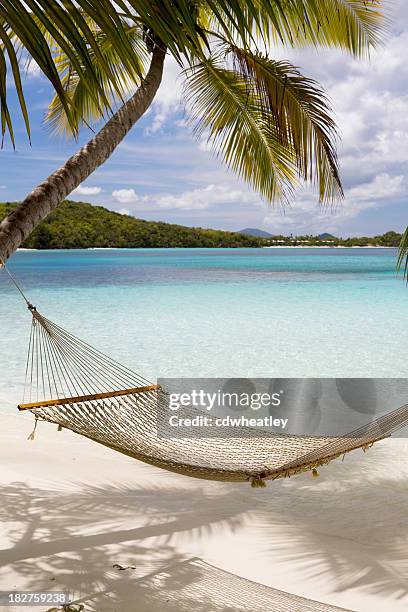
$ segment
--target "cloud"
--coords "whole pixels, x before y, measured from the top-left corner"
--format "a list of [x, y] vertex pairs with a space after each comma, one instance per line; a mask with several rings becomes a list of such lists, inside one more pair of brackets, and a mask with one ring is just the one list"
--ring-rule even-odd
[[347, 192], [347, 199], [354, 204], [361, 210], [362, 207], [371, 207], [376, 206], [380, 203], [386, 204], [388, 199], [393, 199], [404, 194], [406, 190], [404, 175], [392, 176], [386, 173], [376, 176], [372, 181], [355, 186]]
[[340, 51], [333, 50], [309, 49], [298, 51], [290, 51], [278, 48], [271, 51], [276, 56], [289, 58], [305, 74], [319, 81], [328, 93], [332, 103], [334, 113], [340, 132], [339, 157], [341, 172], [346, 189], [373, 180], [376, 175], [385, 174], [397, 176], [407, 171], [405, 166], [408, 161], [408, 149], [406, 145], [408, 134], [408, 65], [405, 60], [406, 50], [408, 46], [407, 13], [405, 4], [400, 0], [394, 0], [393, 7], [394, 32], [389, 35], [384, 46], [372, 52], [370, 61], [359, 61]]
[[316, 194], [310, 189], [305, 189], [298, 197], [295, 205], [288, 211], [283, 212], [272, 208], [263, 219], [264, 225], [272, 228], [277, 233], [318, 233], [322, 231], [341, 232], [343, 227], [367, 210], [385, 207], [390, 203], [403, 198], [406, 191], [406, 183], [404, 175], [394, 176], [383, 173], [366, 182], [346, 190], [346, 197], [343, 205], [334, 210], [324, 209], [316, 205]]
[[[149, 210], [149, 212], [160, 211], [201, 211], [212, 210], [233, 205], [241, 205], [245, 204], [253, 206], [262, 206], [260, 198], [255, 195], [244, 186], [237, 188], [230, 184], [216, 184], [212, 183], [201, 187], [179, 193], [173, 193], [151, 194], [139, 196], [133, 188], [115, 190], [111, 193], [115, 200], [123, 204], [134, 204], [132, 212]], [[126, 214], [129, 214], [130, 210], [126, 209]]]
[[229, 186], [223, 185], [210, 184], [204, 187], [184, 192], [178, 195], [163, 195], [154, 199], [159, 209], [164, 209], [207, 210], [221, 205], [235, 203], [242, 203], [254, 197], [247, 192], [240, 189], [233, 189]]
[[238, 181], [217, 183], [212, 183], [178, 193], [169, 193], [137, 195], [134, 189], [120, 189], [112, 193], [116, 201], [127, 204], [128, 208], [118, 210], [123, 214], [132, 214], [191, 224], [193, 222], [200, 225], [234, 229], [247, 225], [264, 227], [275, 233], [291, 233], [305, 234], [329, 231], [338, 235], [349, 232], [348, 227], [363, 213], [371, 209], [386, 208], [391, 202], [402, 201], [406, 192], [406, 181], [404, 175], [393, 176], [384, 172], [370, 180], [347, 189], [345, 202], [334, 210], [320, 207], [317, 205], [318, 198], [315, 190], [306, 186], [300, 189], [293, 207], [284, 210], [278, 205], [268, 208], [259, 196]]
[[171, 56], [166, 58], [162, 82], [156, 96], [152, 107], [151, 118], [151, 122], [144, 132], [148, 135], [160, 131], [172, 115], [179, 113], [182, 107], [181, 103], [182, 93], [182, 87], [181, 68]]
[[72, 193], [76, 195], [92, 196], [100, 194], [102, 192], [102, 188], [97, 186], [85, 186], [79, 185]]
[[[224, 187], [231, 184], [230, 176], [220, 169], [218, 160], [197, 181], [198, 187], [176, 193], [142, 196], [137, 204], [139, 210], [149, 203], [150, 210], [161, 210], [178, 215], [180, 211], [202, 211], [202, 219], [208, 221], [217, 218], [218, 211], [224, 209], [226, 219], [231, 210], [230, 204], [235, 203], [245, 210], [258, 210], [258, 223], [277, 224], [281, 227], [293, 227], [294, 231], [310, 231], [330, 226], [334, 229], [363, 226], [367, 221], [363, 214], [366, 210], [392, 207], [403, 201], [406, 191], [408, 123], [408, 65], [405, 61], [405, 51], [408, 46], [408, 14], [401, 0], [395, 0], [393, 7], [394, 31], [390, 33], [385, 45], [372, 53], [370, 61], [357, 60], [341, 50], [315, 49], [290, 50], [286, 48], [271, 49], [271, 57], [290, 59], [306, 75], [319, 81], [330, 97], [341, 137], [338, 150], [341, 174], [346, 194], [345, 203], [332, 214], [317, 207], [317, 194], [311, 189], [300, 190], [293, 206], [282, 213], [279, 207], [268, 209], [260, 201], [259, 197], [242, 186]], [[166, 61], [165, 77], [152, 111], [150, 131], [154, 132], [169, 124], [172, 113], [179, 113], [182, 81], [179, 68], [174, 60]], [[199, 160], [208, 155], [209, 147], [204, 136], [198, 143], [195, 155]], [[179, 116], [170, 123], [181, 131], [186, 127], [186, 121]], [[190, 161], [181, 153], [180, 161], [188, 165]], [[383, 222], [390, 223], [387, 214], [383, 212]], [[254, 219], [250, 211], [248, 218]]]
[[27, 62], [26, 67], [26, 73], [27, 77], [39, 78], [43, 78], [43, 74], [41, 69], [35, 60], [31, 59]]
[[112, 193], [113, 198], [119, 202], [122, 203], [133, 203], [138, 201], [140, 199], [133, 188], [128, 189], [122, 188], [124, 189], [114, 190]]
[[6, 185], [0, 185], [0, 189], [3, 189], [1, 190], [6, 189]]

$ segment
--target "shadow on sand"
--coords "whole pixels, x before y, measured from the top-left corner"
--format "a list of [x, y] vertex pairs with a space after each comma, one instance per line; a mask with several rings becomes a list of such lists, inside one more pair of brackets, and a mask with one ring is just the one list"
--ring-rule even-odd
[[[136, 608], [147, 612], [161, 610], [156, 591], [140, 579], [186, 560], [171, 541], [176, 534], [189, 540], [217, 535], [217, 529], [232, 534], [250, 521], [251, 534], [257, 539], [264, 563], [268, 563], [267, 553], [283, 560], [302, 560], [302, 577], [327, 576], [338, 592], [359, 588], [368, 594], [380, 594], [391, 601], [408, 596], [408, 564], [406, 558], [408, 538], [408, 481], [396, 474], [387, 479], [370, 472], [370, 466], [382, 459], [381, 448], [378, 455], [367, 463], [357, 461], [338, 465], [316, 482], [306, 475], [270, 483], [266, 490], [254, 491], [250, 487], [193, 481], [190, 489], [168, 485], [165, 479], [158, 478], [155, 485], [148, 488], [133, 488], [126, 485], [112, 485], [82, 489], [76, 485], [68, 492], [29, 487], [17, 482], [0, 491], [0, 520], [8, 525], [10, 547], [0, 551], [0, 569], [12, 565], [14, 573], [20, 576], [25, 589], [68, 589], [84, 602], [87, 610], [129, 611], [129, 597], [136, 596], [143, 605]], [[202, 569], [185, 565], [181, 569], [183, 584], [195, 582]], [[123, 571], [112, 569], [115, 563], [134, 568]], [[208, 606], [191, 608], [198, 612], [216, 610]], [[169, 612], [174, 610], [167, 601]], [[230, 611], [245, 609], [231, 607]]]

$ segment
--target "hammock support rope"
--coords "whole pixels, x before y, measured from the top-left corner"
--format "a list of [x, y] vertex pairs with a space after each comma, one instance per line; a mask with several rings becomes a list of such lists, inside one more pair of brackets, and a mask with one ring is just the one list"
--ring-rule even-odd
[[[192, 477], [229, 482], [250, 482], [253, 487], [266, 486], [264, 482], [310, 470], [314, 476], [318, 475], [316, 468], [359, 448], [366, 450], [375, 442], [390, 436], [395, 431], [408, 425], [408, 405], [403, 406], [342, 437], [325, 437], [278, 434], [248, 428], [230, 429], [223, 438], [211, 438], [200, 432], [193, 438], [174, 438], [174, 429], [168, 423], [168, 404], [166, 392], [159, 386], [150, 382], [73, 335], [43, 316], [28, 301], [28, 307], [32, 314], [32, 322], [26, 368], [25, 399], [18, 409], [31, 411], [37, 419], [47, 421], [77, 433], [125, 455], [155, 466]], [[179, 411], [180, 416], [191, 418], [198, 414], [193, 408], [186, 407]]]

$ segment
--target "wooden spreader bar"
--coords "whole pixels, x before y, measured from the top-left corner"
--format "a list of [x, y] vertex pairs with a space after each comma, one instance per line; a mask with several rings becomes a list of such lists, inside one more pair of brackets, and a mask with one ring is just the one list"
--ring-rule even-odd
[[37, 402], [17, 405], [19, 410], [29, 410], [37, 408], [83, 402], [120, 396], [129, 395], [151, 391], [160, 389], [160, 385], [149, 385], [151, 386], [136, 387], [127, 389], [88, 395], [64, 398], [54, 399]]

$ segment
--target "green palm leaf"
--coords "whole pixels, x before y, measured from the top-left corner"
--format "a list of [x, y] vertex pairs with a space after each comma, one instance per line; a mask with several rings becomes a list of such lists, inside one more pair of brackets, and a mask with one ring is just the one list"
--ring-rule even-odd
[[[98, 46], [98, 53], [102, 54], [110, 72], [101, 69], [98, 59], [98, 54], [90, 50], [89, 52], [94, 64], [94, 69], [105, 92], [105, 97], [108, 101], [109, 106], [115, 106], [116, 102], [122, 100], [127, 97], [129, 92], [133, 90], [139, 85], [148, 61], [148, 55], [140, 26], [130, 25], [125, 24], [124, 29], [127, 39], [131, 43], [135, 56], [139, 61], [138, 70], [128, 71], [122, 57], [119, 55], [110, 38], [97, 29], [96, 25], [92, 20], [88, 20], [90, 28]], [[59, 49], [55, 60], [66, 95], [70, 98], [72, 110], [76, 126], [88, 125], [103, 118], [107, 108], [100, 96], [96, 102], [93, 96], [89, 96], [89, 91], [84, 82], [73, 68], [69, 59], [63, 51]], [[59, 96], [55, 95], [50, 104], [46, 118], [48, 124], [55, 133], [71, 134], [71, 127], [67, 119], [64, 107]], [[113, 90], [110, 74], [114, 74], [116, 86]]]
[[293, 0], [257, 1], [253, 0], [243, 3], [238, 1], [206, 0], [206, 4], [213, 16], [212, 27], [234, 44], [238, 44], [238, 38], [246, 49], [254, 34], [267, 42], [278, 42], [292, 46], [318, 45], [343, 48], [358, 56], [364, 56], [372, 46], [376, 46], [381, 42], [386, 22], [382, 0]]
[[[76, 78], [81, 81], [89, 99], [101, 115], [108, 109], [112, 99], [111, 91], [120, 98], [123, 92], [120, 83], [123, 73], [140, 76], [140, 54], [136, 53], [128, 34], [128, 26], [136, 26], [142, 29], [147, 42], [157, 36], [181, 65], [192, 64], [197, 60], [203, 61], [211, 46], [210, 28], [220, 34], [231, 44], [247, 50], [261, 38], [266, 42], [276, 40], [295, 46], [307, 44], [337, 46], [348, 50], [357, 55], [362, 55], [372, 46], [380, 41], [384, 23], [381, 0], [251, 0], [244, 2], [237, 0], [128, 0], [2, 0], [0, 7], [0, 107], [3, 136], [7, 130], [12, 136], [12, 118], [8, 107], [6, 85], [9, 65], [15, 83], [24, 119], [28, 122], [19, 65], [12, 47], [18, 42], [25, 54], [36, 61], [44, 75], [49, 79], [67, 116], [67, 122], [74, 133], [78, 131], [78, 114], [73, 107], [72, 89], [62, 82], [55, 60], [56, 48], [65, 55]], [[95, 30], [109, 39], [112, 50], [121, 59], [120, 72], [116, 71], [100, 50]], [[89, 19], [97, 26], [92, 30]]]
[[6, 83], [8, 67], [6, 57], [12, 67], [14, 80], [22, 112], [27, 125], [28, 119], [24, 98], [20, 66], [16, 61], [16, 32], [18, 31], [18, 38], [29, 57], [36, 61], [43, 73], [48, 77], [56, 92], [61, 98], [69, 122], [74, 130], [69, 105], [65, 97], [59, 76], [48, 45], [33, 17], [24, 6], [16, 7], [7, 1], [0, 3], [0, 30], [1, 34], [0, 57], [0, 105], [2, 128], [2, 137], [4, 137], [7, 126], [13, 145], [14, 142], [11, 117], [8, 105]]
[[[8, 67], [6, 57], [9, 61], [24, 117], [27, 123], [28, 118], [25, 107], [21, 75], [21, 67], [16, 61], [16, 50], [22, 50], [24, 55], [38, 64], [43, 74], [49, 79], [64, 110], [71, 132], [76, 134], [78, 130], [77, 114], [72, 106], [72, 97], [61, 77], [55, 61], [62, 52], [70, 63], [70, 68], [80, 80], [94, 106], [98, 107], [100, 114], [110, 108], [111, 97], [106, 94], [106, 83], [119, 97], [121, 93], [122, 73], [112, 71], [112, 67], [99, 49], [98, 33], [102, 33], [109, 39], [111, 47], [121, 59], [121, 65], [128, 74], [142, 76], [140, 58], [127, 34], [127, 23], [118, 14], [115, 3], [105, 0], [92, 1], [82, 0], [75, 2], [64, 0], [60, 2], [53, 0], [5, 0], [0, 3], [0, 104], [3, 137], [7, 128], [12, 138], [12, 121], [7, 101], [6, 82]], [[91, 19], [96, 27], [92, 30], [88, 24]]]
[[225, 163], [263, 196], [270, 201], [280, 200], [287, 201], [296, 183], [296, 162], [291, 149], [282, 147], [278, 132], [273, 124], [266, 120], [255, 91], [239, 74], [225, 68], [214, 58], [199, 63], [185, 72], [186, 78], [184, 92], [192, 123], [198, 137], [206, 135], [213, 151], [224, 159]]
[[408, 226], [402, 237], [400, 244], [398, 253], [397, 266], [397, 271], [403, 271], [405, 279], [406, 279], [408, 283]]
[[316, 82], [301, 75], [297, 68], [285, 61], [275, 61], [236, 47], [229, 47], [226, 52], [233, 57], [234, 68], [247, 82], [252, 84], [255, 89], [264, 114], [264, 120], [273, 122], [283, 147], [293, 150], [299, 175], [304, 180], [318, 183], [320, 201], [326, 204], [340, 199], [344, 196], [337, 165], [336, 146], [336, 128], [328, 101], [324, 92]]
[[[128, 18], [142, 24], [147, 33], [152, 32], [158, 37], [176, 59], [182, 65], [186, 58], [194, 56], [203, 57], [203, 49], [208, 46], [207, 37], [200, 24], [199, 18], [202, 2], [201, 0], [162, 0], [156, 3], [149, 0], [119, 0], [115, 3]], [[87, 3], [98, 5], [98, 1], [91, 0]], [[79, 4], [86, 4], [82, 0], [78, 0]]]
[[[27, 133], [30, 140], [30, 127], [28, 113], [20, 74], [19, 61], [14, 46], [2, 25], [0, 25], [0, 33], [1, 49], [6, 51], [11, 68], [21, 109], [23, 116]], [[4, 138], [6, 125], [7, 124], [13, 146], [15, 146], [14, 136], [13, 131], [11, 118], [8, 110], [6, 82], [7, 74], [7, 65], [3, 56], [0, 52], [0, 72], [1, 76], [0, 89], [0, 93], [2, 117], [2, 139]], [[4, 119], [7, 120], [5, 125]]]

